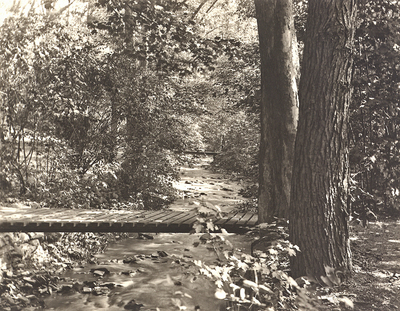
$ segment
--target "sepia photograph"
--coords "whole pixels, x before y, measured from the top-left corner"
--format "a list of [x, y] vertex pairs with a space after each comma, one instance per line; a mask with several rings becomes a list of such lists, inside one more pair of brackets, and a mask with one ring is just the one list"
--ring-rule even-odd
[[400, 309], [400, 0], [0, 0], [0, 311], [268, 311], [394, 311]]

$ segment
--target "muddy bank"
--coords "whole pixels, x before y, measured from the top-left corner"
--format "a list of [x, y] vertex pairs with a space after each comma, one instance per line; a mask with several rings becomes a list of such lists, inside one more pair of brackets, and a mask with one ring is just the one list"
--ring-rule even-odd
[[92, 260], [94, 254], [103, 251], [109, 243], [113, 242], [127, 235], [81, 233], [21, 233], [0, 233], [0, 310], [40, 310], [44, 305], [44, 298], [60, 290], [59, 283], [61, 273]]

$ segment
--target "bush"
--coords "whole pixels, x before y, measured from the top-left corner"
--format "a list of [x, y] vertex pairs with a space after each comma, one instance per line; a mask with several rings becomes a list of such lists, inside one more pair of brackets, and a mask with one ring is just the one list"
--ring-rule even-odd
[[194, 262], [199, 268], [201, 273], [214, 281], [216, 285], [215, 297], [226, 301], [227, 307], [231, 310], [295, 310], [298, 297], [297, 292], [300, 288], [296, 281], [289, 276], [289, 266], [288, 256], [293, 256], [296, 252], [296, 248], [291, 245], [284, 237], [280, 237], [270, 242], [269, 246], [265, 247], [262, 251], [255, 249], [253, 255], [242, 253], [235, 250], [230, 242], [225, 239], [223, 235], [210, 235], [207, 239], [203, 238], [201, 240], [205, 245], [219, 253], [220, 264], [216, 265], [207, 265], [199, 261]]
[[259, 139], [259, 132], [256, 118], [254, 120], [251, 115], [247, 115], [243, 112], [239, 112], [235, 117], [230, 120], [230, 124], [224, 137], [220, 153], [216, 156], [213, 164], [214, 168], [221, 169], [225, 171], [237, 173], [250, 179], [255, 182], [258, 180], [258, 161]]

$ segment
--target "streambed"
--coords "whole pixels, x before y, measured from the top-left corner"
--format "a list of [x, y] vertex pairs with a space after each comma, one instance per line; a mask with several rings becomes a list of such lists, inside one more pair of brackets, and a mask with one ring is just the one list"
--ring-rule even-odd
[[[224, 310], [225, 302], [219, 300], [214, 297], [215, 285], [208, 279], [198, 273], [198, 268], [191, 262], [193, 259], [202, 261], [208, 264], [217, 263], [217, 253], [211, 250], [208, 244], [201, 244], [195, 247], [201, 235], [175, 234], [160, 234], [154, 236], [153, 240], [139, 239], [135, 237], [120, 241], [112, 245], [103, 253], [96, 256], [98, 264], [91, 264], [68, 271], [63, 276], [64, 280], [59, 284], [67, 289], [52, 295], [45, 299], [45, 310], [72, 310], [76, 311], [107, 310], [183, 310], [183, 306], [188, 310], [195, 310], [196, 306], [203, 310]], [[243, 251], [247, 253], [251, 237], [245, 236], [230, 235], [225, 237]], [[102, 293], [94, 293], [93, 281], [100, 287], [110, 287], [110, 290]], [[142, 308], [129, 309], [129, 303], [133, 299], [137, 305], [143, 304]], [[91, 288], [91, 292], [84, 293], [84, 287]], [[68, 289], [71, 285], [75, 288], [69, 293]]]
[[[75, 311], [108, 310], [133, 310], [137, 311], [158, 310], [162, 311], [177, 310], [225, 310], [225, 302], [214, 298], [215, 288], [214, 283], [198, 273], [198, 268], [193, 264], [193, 260], [200, 260], [208, 264], [218, 264], [218, 253], [208, 244], [199, 243], [201, 234], [168, 234], [164, 233], [141, 239], [137, 235], [133, 235], [128, 239], [122, 240], [110, 245], [104, 253], [96, 255], [95, 264], [88, 264], [82, 267], [67, 271], [62, 277], [60, 285], [63, 289], [60, 293], [54, 293], [45, 300], [45, 310], [71, 310]], [[183, 195], [169, 207], [173, 210], [180, 211], [188, 211], [194, 209], [203, 204], [211, 204], [218, 207], [223, 212], [229, 212], [234, 210], [236, 204], [244, 200], [238, 193], [244, 186], [242, 181], [233, 181], [220, 174], [211, 172], [208, 167], [213, 158], [205, 157], [193, 165], [181, 169], [181, 180], [174, 185]], [[248, 254], [251, 241], [249, 236], [229, 234], [225, 236], [236, 248]]]

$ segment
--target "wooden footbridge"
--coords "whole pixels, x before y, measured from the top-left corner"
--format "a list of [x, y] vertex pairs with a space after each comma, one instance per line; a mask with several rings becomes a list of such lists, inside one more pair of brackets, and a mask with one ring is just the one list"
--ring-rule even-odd
[[[0, 207], [0, 232], [17, 232], [21, 231], [30, 232], [158, 232], [190, 232], [199, 216], [195, 211], [172, 211], [168, 210], [148, 211], [139, 210], [135, 211], [121, 210], [61, 209], [45, 208], [17, 207]], [[257, 214], [246, 212], [236, 212], [225, 216], [221, 218], [213, 217], [214, 224], [221, 228], [233, 233], [242, 233], [256, 225], [258, 219]]]

